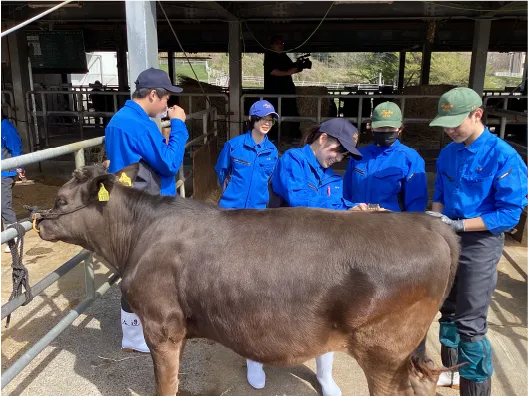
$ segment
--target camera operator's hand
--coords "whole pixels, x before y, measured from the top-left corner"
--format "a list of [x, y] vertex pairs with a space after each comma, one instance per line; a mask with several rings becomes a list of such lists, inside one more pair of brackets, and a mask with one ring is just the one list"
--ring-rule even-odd
[[171, 120], [176, 118], [179, 119], [184, 122], [186, 121], [186, 117], [185, 112], [182, 108], [176, 105], [172, 106], [174, 107], [168, 108], [168, 115]]
[[290, 68], [288, 71], [289, 75], [293, 75], [294, 74], [299, 73], [299, 69], [295, 67], [294, 68]]

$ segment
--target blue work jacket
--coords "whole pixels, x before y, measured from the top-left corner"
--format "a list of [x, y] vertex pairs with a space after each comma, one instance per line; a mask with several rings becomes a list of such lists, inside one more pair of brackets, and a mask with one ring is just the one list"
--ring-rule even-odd
[[402, 144], [397, 139], [392, 146], [383, 147], [373, 144], [358, 149], [364, 155], [361, 160], [350, 159], [344, 178], [344, 197], [353, 202], [373, 204], [378, 204], [383, 208], [393, 211], [412, 211], [421, 212], [425, 211], [428, 200], [427, 180], [425, 170], [425, 162], [415, 150]]
[[184, 122], [178, 119], [171, 119], [171, 130], [168, 144], [156, 124], [136, 102], [128, 100], [123, 107], [113, 116], [105, 130], [105, 145], [107, 156], [110, 161], [109, 172], [114, 173], [132, 164], [144, 161], [160, 181], [160, 195], [176, 196], [176, 175], [183, 161], [185, 145], [188, 138], [188, 132]]
[[300, 206], [307, 207], [324, 208], [338, 210], [347, 210], [355, 206], [356, 204], [344, 199], [343, 196], [343, 178], [331, 169], [322, 167], [317, 160], [309, 144], [302, 148], [290, 149], [283, 154], [279, 160], [277, 168], [272, 177], [272, 185], [273, 191], [283, 199], [286, 204], [292, 207], [296, 207]]
[[443, 214], [452, 219], [469, 219], [481, 216], [488, 230], [495, 234], [501, 233], [514, 227], [519, 221], [522, 210], [528, 204], [527, 167], [518, 153], [503, 140], [491, 134], [487, 128], [470, 146], [466, 147], [464, 143], [451, 143], [441, 151], [436, 164], [437, 172], [433, 202], [438, 202], [444, 205]]
[[266, 208], [269, 198], [268, 185], [278, 159], [278, 150], [266, 136], [261, 143], [257, 144], [253, 138], [250, 131], [227, 141], [220, 154], [215, 168], [220, 186], [224, 188], [224, 183], [228, 183], [218, 205], [224, 208], [250, 208], [259, 209]]

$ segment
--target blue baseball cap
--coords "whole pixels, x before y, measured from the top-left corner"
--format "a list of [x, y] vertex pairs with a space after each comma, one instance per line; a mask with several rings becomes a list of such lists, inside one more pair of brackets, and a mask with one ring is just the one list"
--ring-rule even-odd
[[350, 152], [352, 157], [357, 160], [362, 159], [363, 156], [356, 147], [358, 140], [358, 132], [357, 128], [344, 118], [334, 118], [323, 122], [320, 126], [319, 131], [323, 132], [337, 139], [342, 146], [349, 152]]
[[263, 117], [271, 114], [274, 118], [279, 118], [279, 116], [275, 111], [273, 105], [269, 102], [265, 100], [261, 100], [256, 102], [251, 106], [249, 113], [249, 116], [254, 116]]
[[135, 83], [136, 85], [136, 89], [149, 88], [151, 89], [160, 88], [164, 89], [171, 93], [179, 93], [183, 91], [183, 89], [179, 87], [172, 85], [168, 75], [165, 71], [152, 67], [140, 73]]

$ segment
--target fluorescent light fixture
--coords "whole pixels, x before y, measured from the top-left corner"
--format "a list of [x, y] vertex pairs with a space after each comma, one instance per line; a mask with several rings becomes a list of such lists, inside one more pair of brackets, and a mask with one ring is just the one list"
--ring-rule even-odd
[[345, 4], [390, 4], [394, 3], [394, 0], [335, 0], [334, 5]]
[[[60, 4], [60, 0], [59, 1], [41, 0], [28, 0], [28, 6], [31, 8], [47, 8], [54, 7]], [[83, 0], [75, 0], [70, 3], [64, 5], [61, 7], [82, 7], [83, 5]]]

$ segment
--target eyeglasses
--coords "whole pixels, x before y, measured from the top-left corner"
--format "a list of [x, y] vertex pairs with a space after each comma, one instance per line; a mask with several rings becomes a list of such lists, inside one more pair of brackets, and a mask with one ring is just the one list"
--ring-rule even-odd
[[277, 120], [274, 118], [266, 118], [256, 117], [256, 121], [259, 122], [261, 122], [265, 124], [271, 124], [272, 126], [275, 125], [275, 124]]

